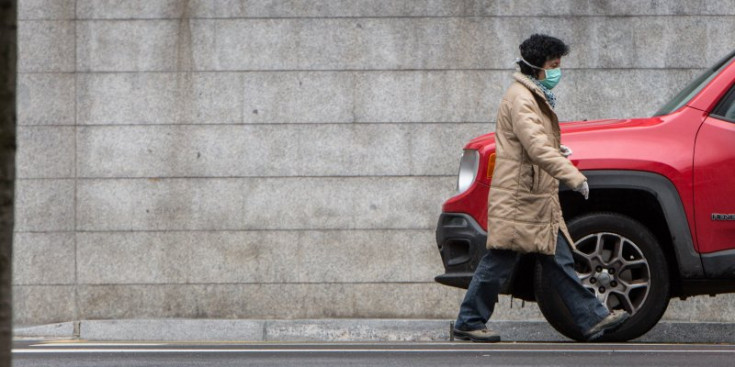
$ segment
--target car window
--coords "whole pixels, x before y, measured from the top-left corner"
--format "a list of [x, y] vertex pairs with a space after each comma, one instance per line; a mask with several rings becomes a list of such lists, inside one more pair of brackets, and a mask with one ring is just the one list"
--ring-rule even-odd
[[712, 116], [732, 122], [735, 122], [735, 84], [730, 89], [728, 93], [722, 98], [711, 114]]
[[671, 113], [677, 110], [683, 106], [698, 93], [723, 69], [730, 63], [735, 56], [735, 51], [719, 61], [712, 67], [706, 70], [693, 81], [689, 84], [653, 115], [655, 116], [659, 116]]

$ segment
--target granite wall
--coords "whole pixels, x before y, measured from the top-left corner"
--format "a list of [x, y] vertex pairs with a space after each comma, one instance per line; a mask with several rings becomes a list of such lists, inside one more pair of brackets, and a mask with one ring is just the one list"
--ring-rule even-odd
[[[509, 81], [519, 42], [534, 32], [553, 34], [571, 44], [573, 52], [563, 60], [564, 78], [558, 89], [559, 114], [563, 120], [648, 116], [696, 74], [735, 48], [735, 11], [731, 1], [463, 0], [188, 0], [19, 0], [18, 145], [14, 282], [16, 323], [22, 325], [84, 319], [184, 318], [453, 318], [463, 291], [435, 284], [432, 277], [443, 271], [432, 233], [442, 202], [454, 193], [459, 154], [468, 139], [493, 130], [497, 103]], [[735, 301], [728, 296], [672, 304], [667, 319], [732, 320]], [[509, 299], [502, 299], [498, 319], [542, 318], [535, 306], [509, 308]]]

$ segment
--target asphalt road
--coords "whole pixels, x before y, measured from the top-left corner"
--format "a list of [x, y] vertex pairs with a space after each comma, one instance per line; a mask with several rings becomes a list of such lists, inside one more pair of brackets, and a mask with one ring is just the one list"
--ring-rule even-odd
[[62, 342], [15, 341], [13, 351], [13, 367], [66, 366], [174, 366], [178, 367], [193, 366], [443, 366], [688, 366], [735, 366], [735, 345], [675, 344], [632, 344], [523, 343], [474, 344], [470, 343], [343, 343], [321, 344], [245, 343], [97, 343], [73, 341]]

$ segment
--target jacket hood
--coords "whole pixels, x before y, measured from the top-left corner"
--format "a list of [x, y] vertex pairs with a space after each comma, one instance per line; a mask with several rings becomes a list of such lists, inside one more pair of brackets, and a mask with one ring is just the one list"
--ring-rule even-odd
[[517, 81], [533, 92], [540, 96], [544, 97], [544, 93], [536, 84], [532, 82], [528, 76], [520, 72], [513, 72], [513, 79]]

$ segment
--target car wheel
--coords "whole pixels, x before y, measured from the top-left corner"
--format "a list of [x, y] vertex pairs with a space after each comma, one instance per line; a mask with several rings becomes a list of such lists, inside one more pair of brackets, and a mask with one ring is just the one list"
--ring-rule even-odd
[[[584, 287], [591, 291], [609, 309], [624, 309], [632, 316], [617, 330], [602, 337], [597, 341], [625, 341], [639, 337], [651, 329], [658, 321], [668, 306], [669, 298], [669, 274], [666, 259], [654, 235], [641, 223], [629, 217], [612, 213], [593, 213], [576, 218], [568, 223], [568, 229], [576, 247], [573, 253], [576, 271]], [[542, 276], [541, 266], [538, 262], [535, 271], [535, 296], [542, 314], [557, 331], [574, 340], [583, 341], [582, 331], [577, 329], [569, 313], [552, 283]]]

